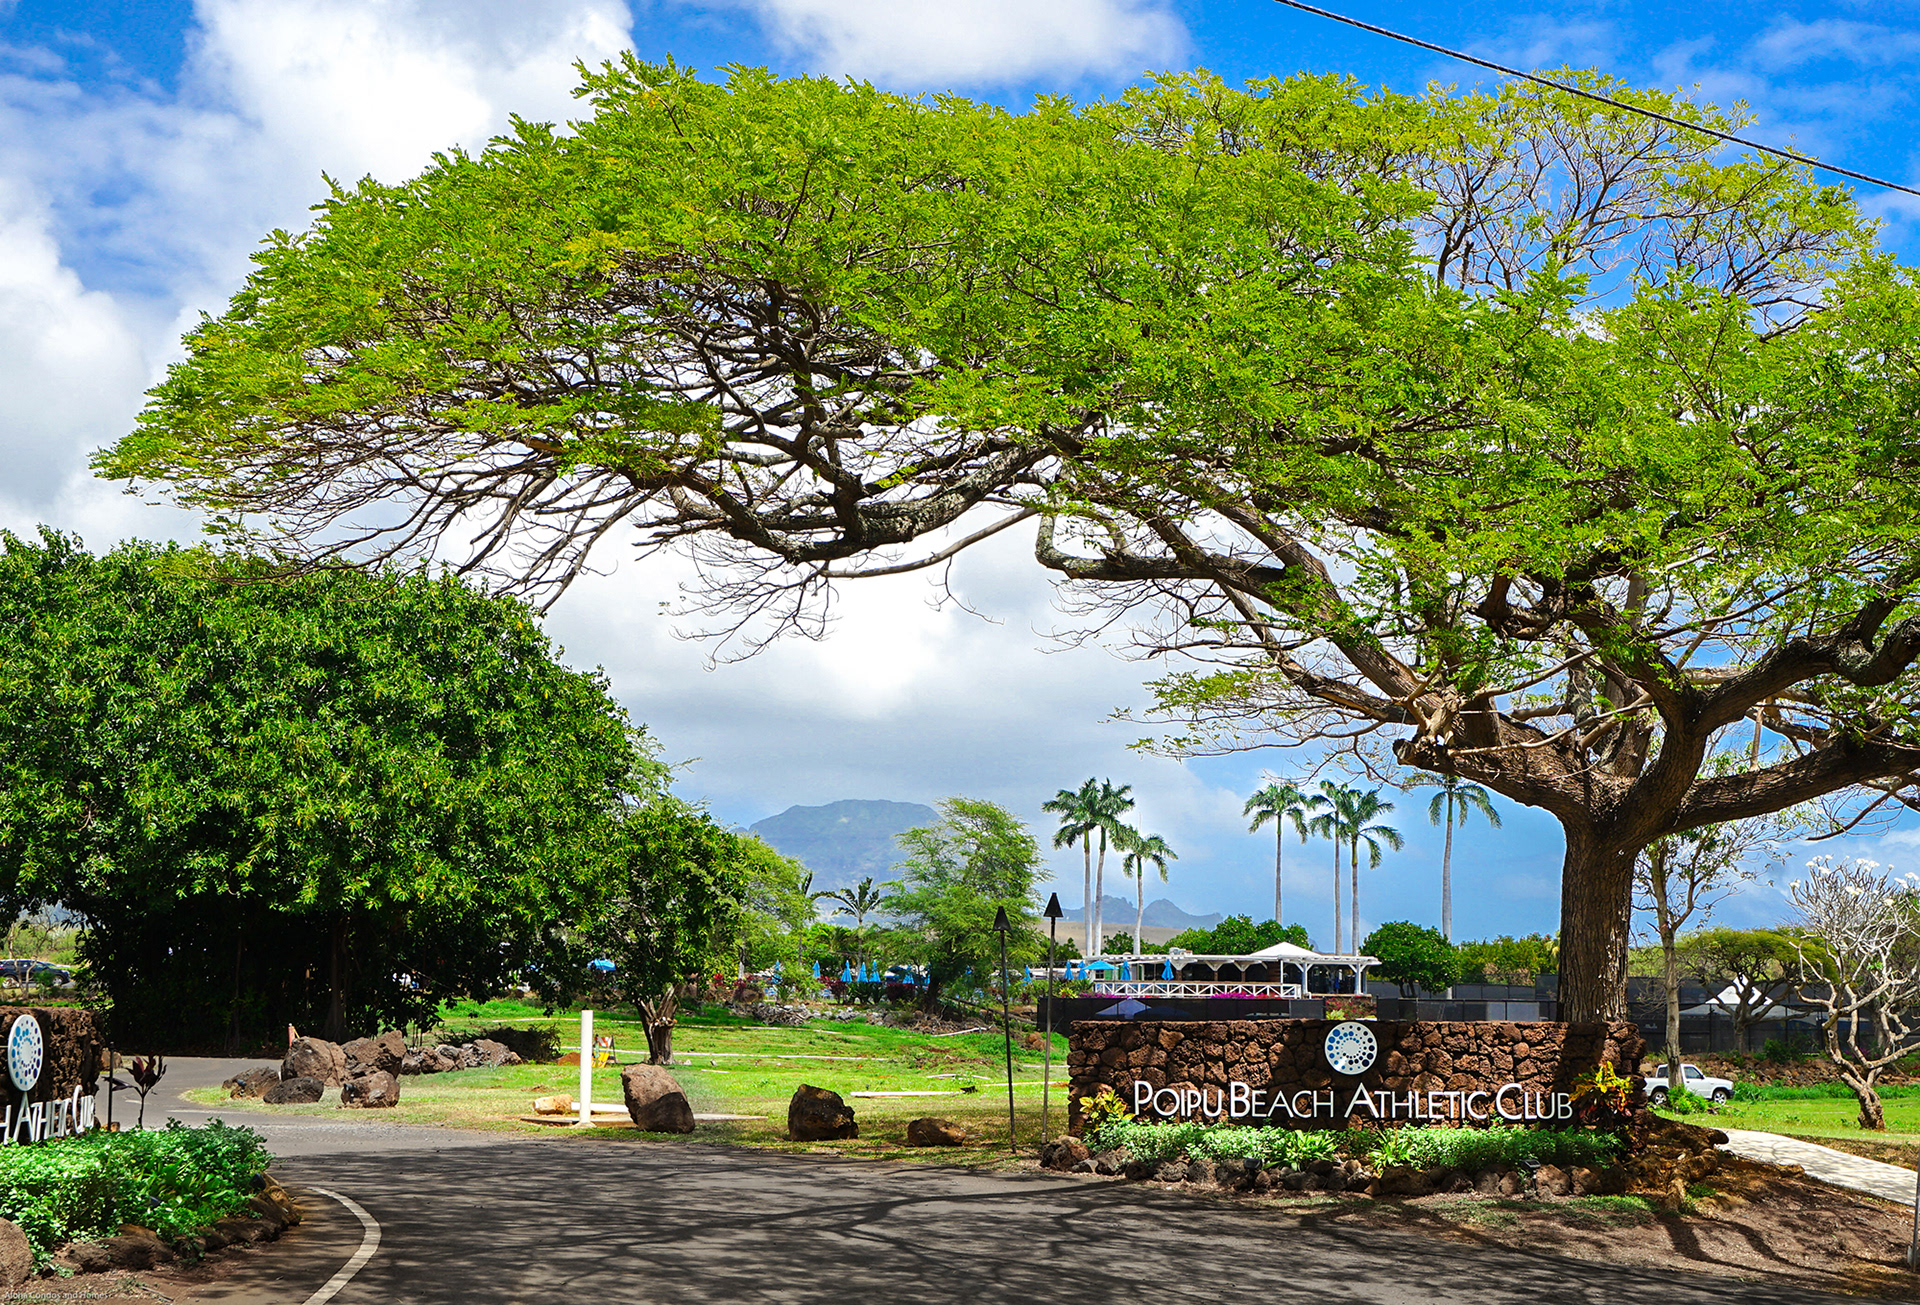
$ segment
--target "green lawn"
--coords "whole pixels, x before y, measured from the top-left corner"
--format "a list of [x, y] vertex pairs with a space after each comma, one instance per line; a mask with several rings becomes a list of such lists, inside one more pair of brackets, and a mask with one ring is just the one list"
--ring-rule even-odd
[[[1840, 1095], [1814, 1096], [1811, 1089], [1762, 1089], [1771, 1099], [1756, 1101], [1732, 1101], [1713, 1114], [1667, 1115], [1694, 1124], [1771, 1132], [1818, 1141], [1826, 1139], [1920, 1148], [1920, 1086], [1885, 1087], [1881, 1094], [1887, 1125], [1885, 1132], [1869, 1132], [1859, 1128], [1857, 1100], [1842, 1086], [1834, 1085]], [[1911, 1156], [1903, 1161], [1910, 1167], [1914, 1162]]]
[[[908, 1120], [931, 1114], [966, 1124], [986, 1145], [963, 1156], [984, 1164], [1006, 1154], [1007, 1094], [1003, 1041], [998, 1032], [941, 1036], [862, 1022], [817, 1022], [804, 1028], [778, 1028], [746, 1023], [712, 1010], [683, 1020], [675, 1032], [673, 1072], [697, 1113], [760, 1115], [765, 1119], [699, 1123], [695, 1137], [808, 1149], [785, 1141], [787, 1103], [796, 1087], [806, 1082], [840, 1092], [854, 1108], [863, 1135], [855, 1141], [815, 1145], [841, 1153], [880, 1156], [901, 1154]], [[402, 1123], [552, 1133], [551, 1127], [521, 1122], [536, 1095], [577, 1092], [577, 1066], [525, 1065], [403, 1078], [401, 1104], [380, 1116]], [[1039, 1140], [1042, 1056], [1015, 1043], [1015, 1112], [1023, 1148]], [[454, 1028], [533, 1023], [538, 1014], [492, 1002], [476, 1011], [464, 1002], [448, 1022]], [[613, 1034], [621, 1063], [645, 1060], [645, 1040], [636, 1021], [596, 1014], [595, 1032]], [[1054, 1037], [1052, 1131], [1059, 1133], [1065, 1120], [1066, 1038]], [[329, 1100], [312, 1106], [273, 1107], [238, 1101], [230, 1103], [231, 1123], [254, 1111], [329, 1115], [339, 1108]], [[593, 1093], [596, 1103], [621, 1104], [618, 1067], [593, 1072]], [[573, 1050], [578, 1015], [558, 1016], [562, 1051]], [[856, 1098], [850, 1094], [870, 1091], [939, 1093], [923, 1096]], [[637, 1134], [598, 1128], [592, 1138], [634, 1140]], [[218, 1104], [225, 1100], [217, 1089], [190, 1094], [195, 1101]]]

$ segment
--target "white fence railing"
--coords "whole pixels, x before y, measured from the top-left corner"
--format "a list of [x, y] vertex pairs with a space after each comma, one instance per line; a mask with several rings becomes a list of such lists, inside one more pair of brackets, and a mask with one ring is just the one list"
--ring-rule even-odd
[[1285, 998], [1303, 998], [1307, 995], [1302, 985], [1264, 982], [1153, 980], [1096, 981], [1095, 995], [1119, 997], [1201, 997], [1234, 995]]

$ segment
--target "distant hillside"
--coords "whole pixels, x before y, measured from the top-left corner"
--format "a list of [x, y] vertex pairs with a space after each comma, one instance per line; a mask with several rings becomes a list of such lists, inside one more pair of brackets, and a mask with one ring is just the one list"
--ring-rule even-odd
[[813, 873], [815, 890], [851, 887], [868, 875], [879, 881], [890, 877], [888, 871], [901, 855], [894, 838], [908, 829], [936, 822], [939, 813], [924, 804], [877, 800], [844, 800], [820, 806], [795, 806], [750, 826], [750, 831], [781, 853], [797, 859]]
[[[1148, 902], [1145, 907], [1144, 924], [1148, 927], [1177, 929], [1210, 928], [1220, 923], [1224, 917], [1219, 912], [1203, 916], [1190, 914], [1173, 904], [1170, 900], [1162, 898]], [[1107, 893], [1102, 899], [1102, 922], [1106, 929], [1132, 929], [1136, 907], [1135, 901]], [[1084, 921], [1084, 907], [1075, 907], [1064, 911], [1064, 920]]]

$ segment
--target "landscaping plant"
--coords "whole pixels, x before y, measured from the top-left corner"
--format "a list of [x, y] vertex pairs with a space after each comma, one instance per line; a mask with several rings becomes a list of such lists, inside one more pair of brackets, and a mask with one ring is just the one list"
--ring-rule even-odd
[[188, 1235], [244, 1207], [255, 1177], [272, 1161], [262, 1138], [249, 1128], [214, 1122], [192, 1129], [174, 1120], [165, 1129], [112, 1133], [101, 1131], [35, 1145], [0, 1148], [0, 1215], [21, 1227], [32, 1249], [36, 1267], [45, 1268], [56, 1251], [67, 1243], [112, 1235], [124, 1223], [135, 1223], [167, 1238]]

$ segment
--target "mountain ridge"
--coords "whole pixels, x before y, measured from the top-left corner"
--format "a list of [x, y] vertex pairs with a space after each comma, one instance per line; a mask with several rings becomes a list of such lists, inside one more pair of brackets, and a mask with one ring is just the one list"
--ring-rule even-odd
[[775, 850], [800, 862], [814, 875], [813, 890], [853, 887], [866, 877], [883, 880], [901, 855], [895, 839], [901, 832], [936, 821], [939, 813], [925, 804], [877, 799], [846, 799], [818, 806], [795, 805], [747, 827]]

